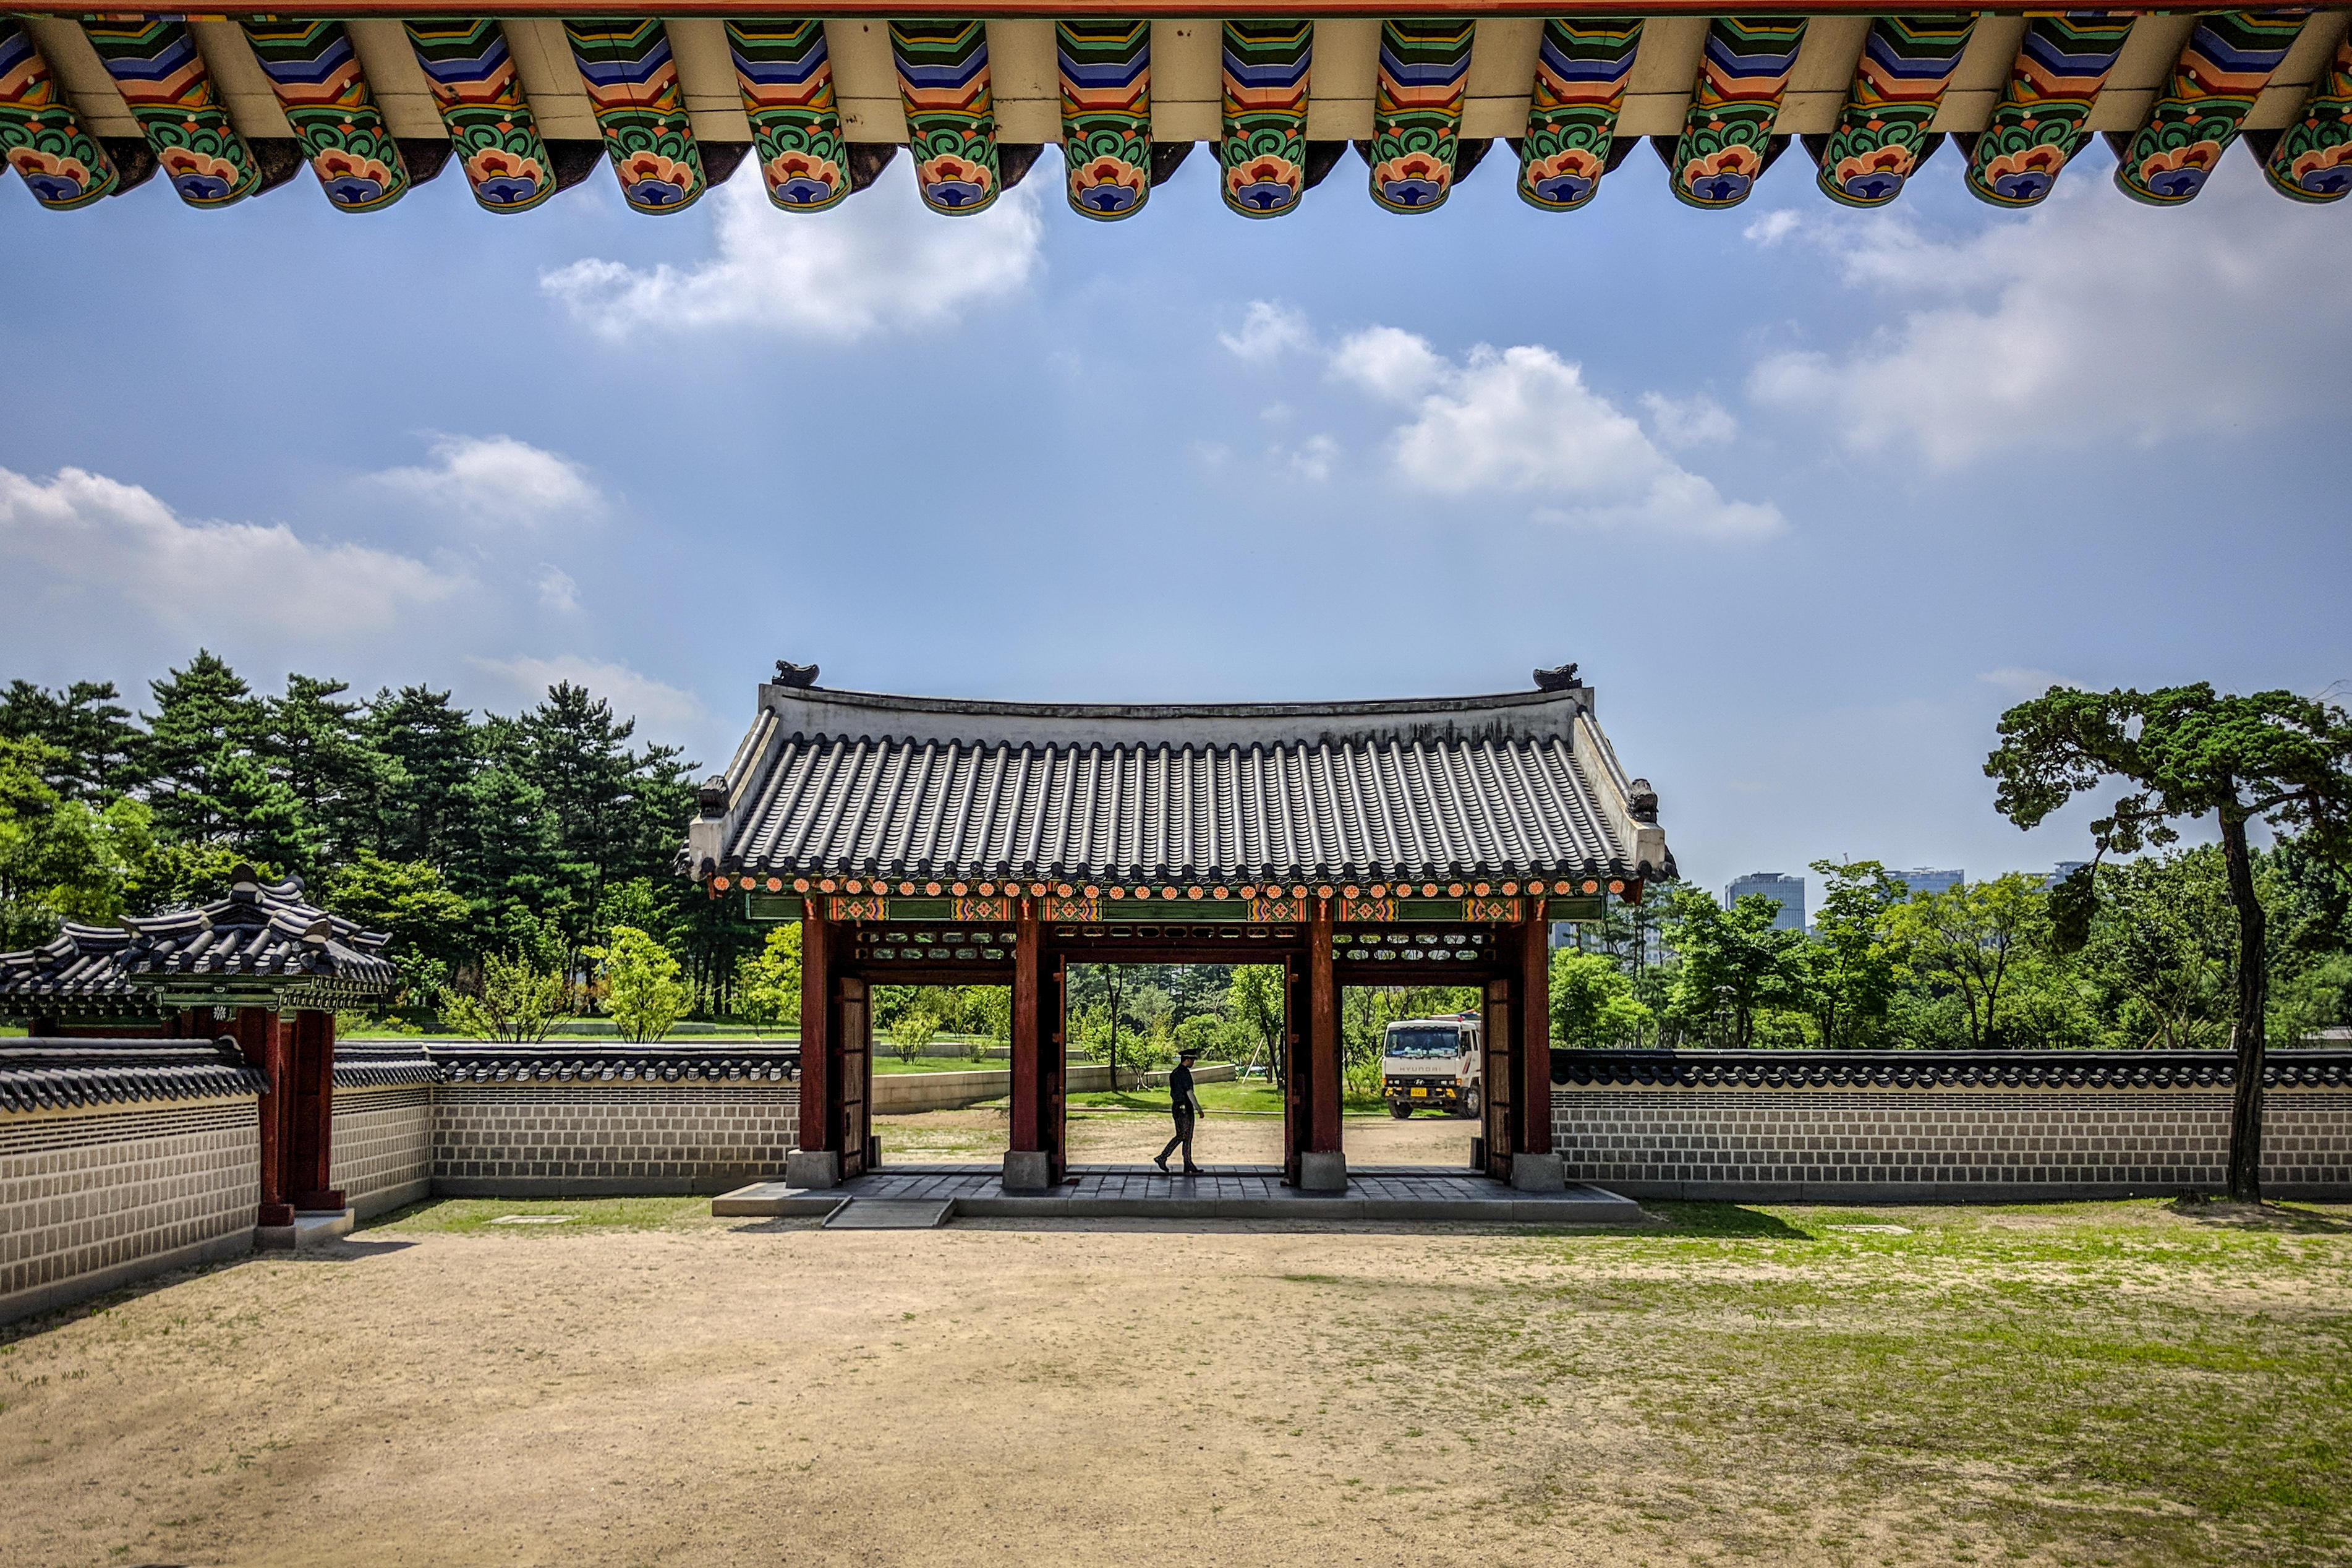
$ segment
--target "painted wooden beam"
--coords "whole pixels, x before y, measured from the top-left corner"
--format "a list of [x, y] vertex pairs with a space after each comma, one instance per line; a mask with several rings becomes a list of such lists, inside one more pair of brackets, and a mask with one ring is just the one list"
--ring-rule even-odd
[[2067, 162], [2091, 140], [2084, 122], [2132, 28], [2131, 16], [2082, 15], [2036, 16], [2031, 20], [2002, 99], [1987, 129], [1974, 137], [1965, 179], [1969, 193], [1992, 205], [2010, 207], [2032, 206], [2046, 197]]
[[1147, 205], [1151, 179], [1150, 26], [1142, 20], [1092, 19], [1056, 23], [1056, 49], [1066, 195], [1071, 209], [1088, 218], [1108, 222], [1130, 216]]
[[1613, 166], [1617, 124], [1640, 45], [1643, 23], [1636, 18], [1547, 18], [1536, 66], [1530, 109], [1520, 152], [1518, 194], [1528, 204], [1546, 211], [1570, 211], [1591, 202], [1605, 173]]
[[1385, 20], [1381, 30], [1370, 153], [1370, 191], [1375, 203], [1390, 212], [1414, 213], [1433, 210], [1444, 203], [1455, 180], [1474, 26], [1469, 18]]
[[408, 20], [404, 31], [429, 82], [436, 108], [475, 199], [486, 212], [509, 214], [530, 210], [544, 203], [559, 188], [552, 163], [499, 23], [483, 18], [438, 20]]
[[2168, 89], [2153, 102], [2146, 123], [2120, 147], [2114, 179], [2124, 195], [2151, 205], [2177, 205], [2191, 200], [2202, 187], [2303, 28], [2304, 15], [2287, 12], [2228, 12], [2200, 17], [2175, 66]]
[[1717, 16], [1711, 24], [1683, 129], [1669, 158], [1670, 190], [1684, 204], [1703, 208], [1725, 208], [1742, 203], [1785, 142], [1772, 134], [1780, 102], [1805, 35], [1805, 18], [1773, 16]]
[[810, 18], [731, 20], [725, 27], [742, 105], [751, 126], [764, 186], [772, 204], [782, 210], [803, 213], [824, 212], [845, 200], [852, 189], [831, 60], [823, 22]]
[[140, 126], [162, 170], [184, 202], [199, 209], [225, 206], [258, 192], [265, 184], [264, 172], [254, 149], [232, 125], [205, 61], [184, 23], [174, 20], [92, 18], [84, 23], [85, 33]]
[[370, 91], [357, 55], [341, 21], [247, 19], [242, 23], [245, 35], [331, 205], [343, 212], [367, 212], [393, 205], [410, 188], [411, 177]]
[[92, 204], [121, 188], [121, 175], [100, 142], [86, 131], [59, 89], [29, 30], [14, 19], [0, 16], [0, 151], [39, 204], [52, 210], [70, 210]]
[[2276, 135], [2263, 157], [2265, 175], [2273, 191], [2303, 203], [2328, 203], [2352, 195], [2352, 37], [2337, 44], [2328, 76], [2314, 89], [2296, 121]]
[[1278, 216], [1296, 209], [1307, 186], [1307, 125], [1312, 56], [1312, 25], [1305, 20], [1227, 20], [1223, 28], [1222, 193], [1228, 208], [1252, 219]]
[[1814, 153], [1820, 188], [1834, 202], [1855, 207], [1882, 206], [1895, 200], [1916, 170], [1940, 146], [1942, 135], [1929, 130], [1976, 26], [1974, 15], [1962, 15], [1883, 16], [1873, 22], [1840, 120]]
[[961, 216], [988, 209], [1001, 195], [1003, 178], [995, 127], [985, 31], [980, 20], [891, 22], [889, 32], [920, 198], [933, 212]]
[[701, 154], [687, 111], [668, 40], [661, 21], [651, 19], [608, 20], [568, 18], [562, 26], [625, 200], [634, 211], [657, 215], [683, 210], [699, 199], [707, 185]]

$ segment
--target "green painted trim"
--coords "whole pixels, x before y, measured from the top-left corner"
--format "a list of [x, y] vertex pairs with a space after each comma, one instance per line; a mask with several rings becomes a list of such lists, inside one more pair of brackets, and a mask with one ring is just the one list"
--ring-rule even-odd
[[1431, 921], [1464, 921], [1466, 918], [1466, 900], [1462, 899], [1399, 899], [1397, 902], [1396, 921], [1401, 922]]
[[1603, 918], [1606, 903], [1605, 894], [1578, 897], [1549, 898], [1546, 901], [1545, 911], [1548, 921], [1597, 921]]
[[1101, 900], [1102, 919], [1084, 923], [1160, 923], [1190, 922], [1246, 923], [1250, 922], [1250, 901], [1234, 898], [1224, 900]]
[[[953, 898], [911, 898], [891, 897], [885, 901], [888, 919], [893, 921], [957, 921], [956, 901]], [[987, 921], [979, 923], [992, 924], [1001, 922]]]
[[755, 922], [793, 921], [803, 918], [805, 902], [802, 895], [752, 892], [746, 895], [746, 919]]

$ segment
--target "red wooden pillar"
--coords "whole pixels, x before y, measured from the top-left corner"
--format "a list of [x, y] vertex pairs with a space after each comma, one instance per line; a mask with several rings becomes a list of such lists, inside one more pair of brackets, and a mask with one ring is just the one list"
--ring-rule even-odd
[[1318, 899], [1313, 903], [1308, 919], [1307, 983], [1308, 999], [1307, 1040], [1311, 1104], [1309, 1152], [1336, 1153], [1342, 1152], [1341, 1052], [1331, 911], [1328, 900]]
[[1014, 967], [1010, 1032], [1010, 1151], [1033, 1153], [1045, 1150], [1041, 1104], [1042, 1070], [1041, 1055], [1046, 1033], [1043, 1026], [1042, 930], [1033, 900], [1020, 899], [1013, 950]]
[[836, 1150], [831, 1104], [839, 1092], [833, 1068], [832, 926], [818, 894], [806, 897], [803, 920], [802, 986], [800, 1033], [800, 1125], [798, 1147], [804, 1154]]
[[291, 1115], [295, 1096], [279, 1016], [269, 1007], [237, 1008], [230, 1031], [248, 1062], [262, 1068], [269, 1082], [258, 1103], [260, 1205], [257, 1224], [266, 1226], [291, 1226], [295, 1211], [288, 1177]]
[[1516, 1097], [1520, 1106], [1517, 1152], [1549, 1153], [1553, 1145], [1550, 1080], [1550, 1023], [1549, 1007], [1549, 925], [1543, 914], [1541, 900], [1535, 900], [1535, 913], [1521, 925], [1519, 935], [1521, 977], [1518, 1018], [1521, 1035], [1517, 1055], [1520, 1078]]
[[287, 1053], [292, 1087], [287, 1187], [291, 1204], [299, 1211], [339, 1211], [345, 1206], [345, 1193], [331, 1186], [332, 1089], [334, 1015], [322, 1010], [306, 1009], [296, 1012]]

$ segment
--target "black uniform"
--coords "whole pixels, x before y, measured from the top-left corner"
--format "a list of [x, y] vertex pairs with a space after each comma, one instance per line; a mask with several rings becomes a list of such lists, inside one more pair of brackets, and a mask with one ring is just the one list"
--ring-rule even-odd
[[1171, 1112], [1174, 1121], [1174, 1134], [1155, 1162], [1164, 1170], [1170, 1155], [1181, 1146], [1184, 1156], [1184, 1171], [1190, 1174], [1200, 1169], [1194, 1164], [1192, 1148], [1198, 1104], [1194, 1090], [1192, 1074], [1189, 1066], [1181, 1061], [1171, 1075], [1169, 1085], [1171, 1097]]

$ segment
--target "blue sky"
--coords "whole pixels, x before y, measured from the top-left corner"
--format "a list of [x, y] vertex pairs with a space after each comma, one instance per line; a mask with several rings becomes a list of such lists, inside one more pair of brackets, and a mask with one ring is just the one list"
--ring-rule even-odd
[[2082, 855], [2081, 812], [2029, 837], [1997, 818], [1979, 768], [2000, 708], [2052, 681], [2324, 689], [2352, 679], [2344, 416], [2352, 384], [2351, 213], [2274, 198], [2238, 151], [2189, 209], [2150, 212], [2121, 198], [2094, 147], [2039, 212], [1998, 213], [1965, 196], [1948, 151], [1885, 213], [1833, 208], [1794, 153], [1733, 213], [1681, 209], [1640, 150], [1580, 214], [1540, 215], [1517, 201], [1504, 149], [1433, 216], [1380, 213], [1350, 156], [1291, 218], [1255, 224], [1224, 214], [1201, 152], [1128, 223], [1088, 224], [1062, 206], [1053, 153], [990, 215], [950, 221], [919, 212], [905, 162], [832, 216], [774, 215], [747, 174], [677, 216], [635, 217], [602, 176], [529, 216], [489, 217], [453, 175], [373, 216], [337, 215], [305, 182], [221, 213], [186, 211], [160, 182], [79, 215], [42, 213], [12, 179], [0, 193], [0, 350], [12, 370], [0, 403], [0, 676], [142, 681], [205, 643], [268, 686], [291, 668], [374, 685], [424, 679], [509, 711], [556, 676], [583, 679], [716, 767], [775, 658], [821, 661], [828, 685], [1016, 700], [1321, 699], [1521, 689], [1533, 665], [1579, 660], [1627, 766], [1654, 780], [1682, 868], [1703, 881], [1844, 855], [1988, 872]]

